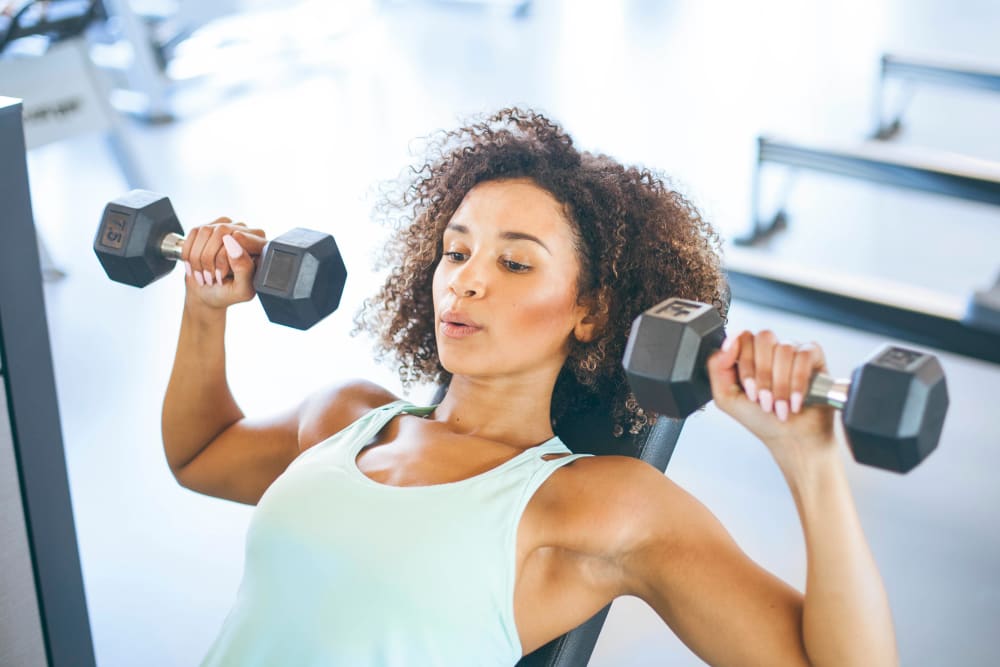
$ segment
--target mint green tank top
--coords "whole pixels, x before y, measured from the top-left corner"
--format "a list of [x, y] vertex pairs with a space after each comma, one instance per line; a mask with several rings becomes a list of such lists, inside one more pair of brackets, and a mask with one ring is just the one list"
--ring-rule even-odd
[[389, 486], [371, 480], [355, 465], [359, 452], [391, 419], [401, 412], [423, 416], [434, 410], [399, 400], [374, 410], [340, 432], [300, 454], [263, 494], [252, 516], [247, 535], [244, 572], [237, 599], [201, 667], [234, 666], [459, 667], [515, 665], [523, 653], [514, 618], [514, 599], [517, 527], [527, 503], [538, 488], [558, 468], [584, 455], [572, 455], [546, 461], [541, 457], [570, 451], [557, 437], [529, 449], [485, 473], [451, 483], [414, 487]]

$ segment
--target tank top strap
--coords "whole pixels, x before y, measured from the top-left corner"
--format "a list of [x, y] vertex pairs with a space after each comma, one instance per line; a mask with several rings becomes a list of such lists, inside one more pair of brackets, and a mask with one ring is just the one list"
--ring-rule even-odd
[[[375, 408], [359, 419], [348, 430], [355, 431], [349, 439], [353, 446], [366, 443], [379, 432], [396, 416], [402, 412], [405, 412], [422, 416], [430, 413], [437, 406], [423, 407], [414, 405], [402, 398]], [[352, 446], [347, 449], [355, 449], [358, 447]]]
[[367, 431], [369, 436], [379, 432], [389, 421], [402, 412], [424, 416], [433, 411], [437, 406], [431, 406], [425, 407], [417, 406], [403, 399], [399, 399], [374, 409], [359, 421], [365, 421], [363, 428]]
[[[529, 450], [531, 458], [534, 462], [533, 469], [525, 484], [516, 514], [520, 516], [528, 502], [541, 485], [558, 469], [579, 459], [594, 456], [590, 454], [574, 454], [557, 436], [550, 440]], [[565, 455], [549, 459], [543, 458], [551, 454], [563, 454]]]
[[[301, 454], [292, 464], [295, 465], [321, 457], [327, 460], [336, 460], [338, 464], [349, 467], [359, 448], [372, 439], [392, 418], [411, 405], [404, 400], [400, 399], [375, 408], [364, 414], [349, 425]], [[434, 408], [420, 408], [413, 406], [416, 411], [428, 412]]]

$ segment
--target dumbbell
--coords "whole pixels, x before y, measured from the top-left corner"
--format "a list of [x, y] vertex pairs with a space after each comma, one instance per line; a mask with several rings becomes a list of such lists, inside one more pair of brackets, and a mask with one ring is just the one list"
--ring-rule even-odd
[[[269, 321], [299, 329], [307, 329], [338, 308], [346, 279], [346, 268], [332, 235], [301, 228], [296, 228], [269, 241], [265, 246], [254, 274], [254, 287]], [[108, 277], [117, 282], [142, 288], [169, 273], [180, 258], [184, 241], [182, 228], [167, 197], [150, 191], [134, 190], [106, 204], [94, 243], [94, 250]]]
[[[932, 355], [892, 345], [885, 345], [877, 350], [847, 379], [838, 380], [821, 373], [813, 376], [804, 404], [829, 405], [839, 410], [854, 458], [860, 463], [902, 473], [909, 472], [937, 447], [949, 401], [945, 377], [938, 359]], [[707, 357], [720, 348], [725, 336], [721, 315], [714, 306], [673, 297], [645, 311], [634, 321], [623, 359], [630, 388], [643, 409], [673, 418], [687, 417], [711, 400], [711, 389], [706, 367]]]

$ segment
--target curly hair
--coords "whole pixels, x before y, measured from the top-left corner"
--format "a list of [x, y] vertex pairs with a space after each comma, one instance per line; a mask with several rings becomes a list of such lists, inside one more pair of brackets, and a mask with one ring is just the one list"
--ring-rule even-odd
[[438, 359], [435, 336], [432, 285], [434, 271], [442, 256], [443, 230], [471, 188], [485, 181], [527, 178], [556, 198], [572, 226], [580, 269], [577, 290], [578, 303], [588, 305], [599, 324], [590, 342], [570, 341], [570, 351], [554, 387], [550, 413], [554, 429], [563, 416], [597, 404], [598, 399], [611, 406], [615, 437], [638, 432], [656, 416], [640, 409], [628, 388], [621, 361], [634, 318], [663, 299], [675, 296], [715, 305], [725, 319], [728, 307], [725, 279], [720, 268], [718, 235], [687, 198], [670, 188], [664, 176], [645, 168], [623, 165], [608, 156], [578, 150], [561, 126], [533, 110], [507, 108], [455, 130], [436, 133], [429, 138], [424, 163], [383, 193], [375, 213], [394, 230], [376, 268], [392, 268], [378, 294], [365, 300], [355, 319], [353, 335], [366, 330], [376, 337], [376, 350], [396, 358], [404, 390], [416, 382], [449, 383], [451, 376]]

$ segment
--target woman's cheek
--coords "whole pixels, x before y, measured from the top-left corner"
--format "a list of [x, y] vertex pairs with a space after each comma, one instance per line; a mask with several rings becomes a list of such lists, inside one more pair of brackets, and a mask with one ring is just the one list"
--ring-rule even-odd
[[526, 328], [534, 329], [544, 333], [554, 334], [569, 326], [569, 317], [572, 311], [572, 299], [568, 299], [563, 292], [554, 292], [535, 299], [522, 301], [514, 306], [515, 310], [518, 314], [518, 320]]

